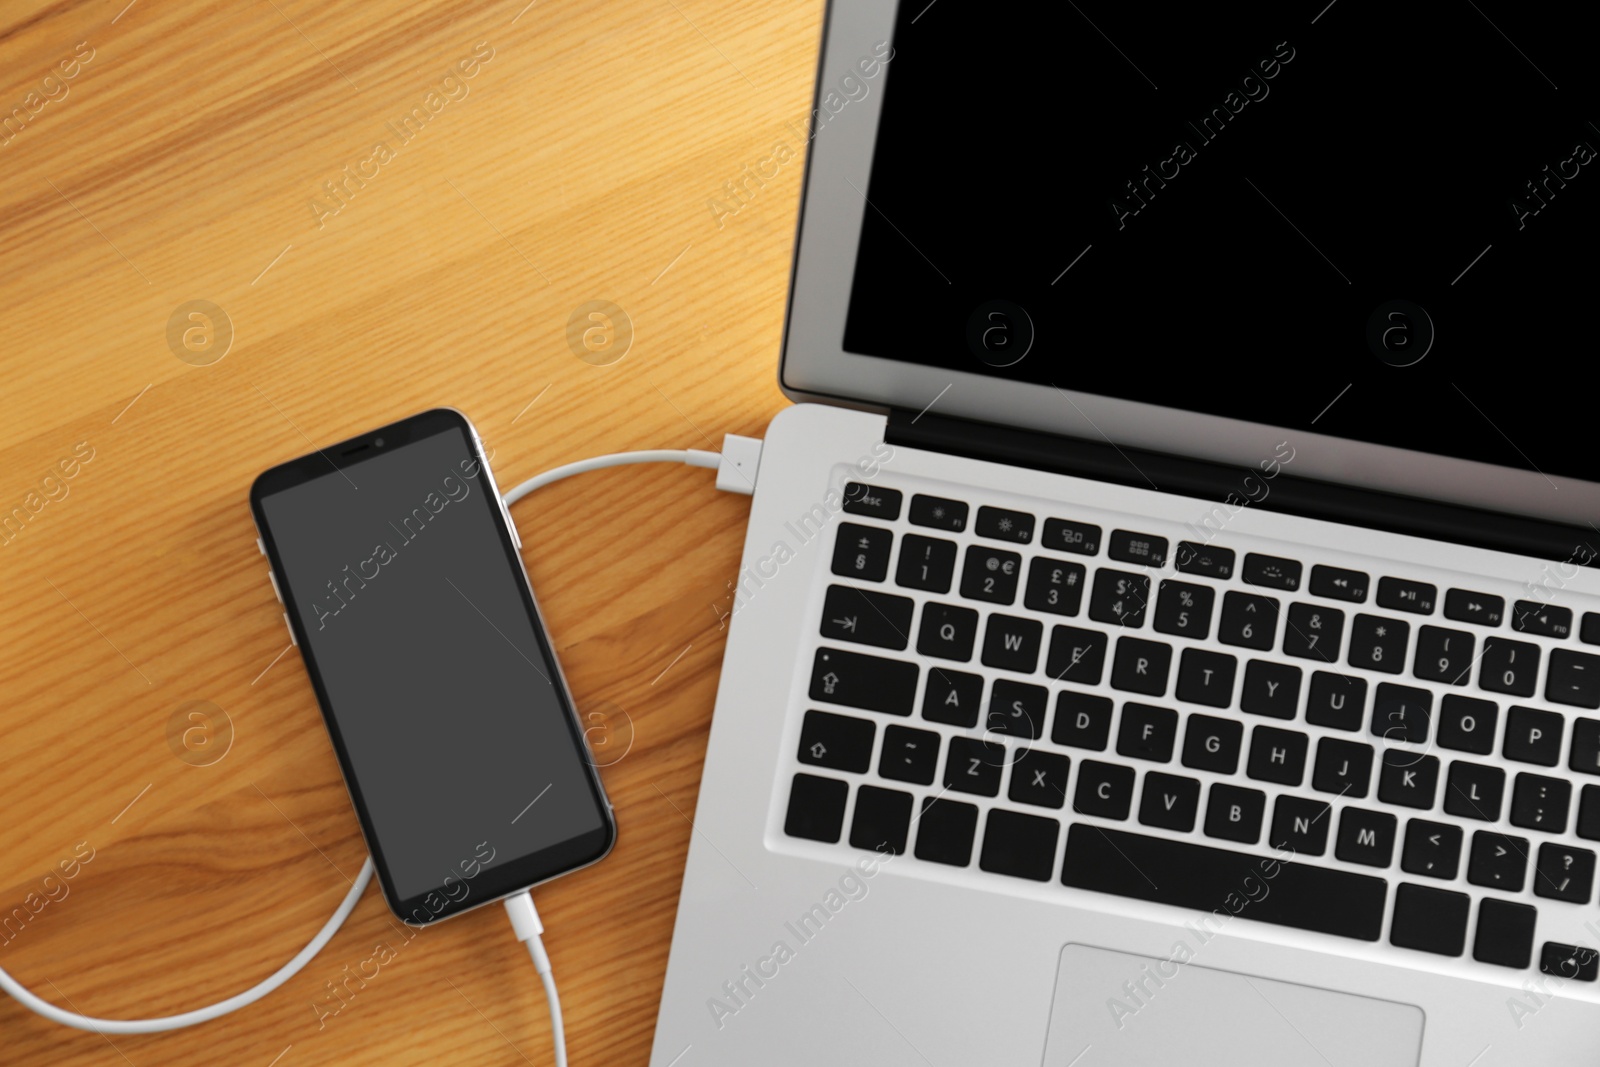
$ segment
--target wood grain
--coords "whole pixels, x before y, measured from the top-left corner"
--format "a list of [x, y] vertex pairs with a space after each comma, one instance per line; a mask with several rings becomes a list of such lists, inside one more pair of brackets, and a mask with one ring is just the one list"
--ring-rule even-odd
[[[326, 4], [302, 0], [9, 0], [0, 20], [0, 246], [0, 518], [20, 514], [0, 536], [0, 918], [24, 911], [0, 940], [0, 965], [47, 999], [93, 1015], [142, 1017], [191, 1009], [258, 982], [298, 950], [332, 911], [363, 860], [362, 842], [310, 689], [257, 554], [245, 495], [255, 473], [292, 455], [438, 403], [464, 409], [487, 437], [503, 485], [588, 454], [640, 447], [715, 447], [724, 431], [759, 434], [782, 403], [775, 372], [801, 172], [799, 156], [727, 212], [709, 204], [779, 142], [801, 152], [822, 4], [652, 0]], [[516, 508], [528, 565], [580, 705], [633, 724], [632, 750], [604, 772], [622, 832], [611, 858], [540, 893], [575, 1065], [647, 1062], [721, 655], [728, 580], [736, 574], [747, 500], [712, 492], [705, 472], [650, 468], [599, 473], [549, 488]], [[0, 1059], [9, 1064], [548, 1064], [549, 1029], [538, 979], [495, 908], [407, 937], [370, 889], [346, 927], [303, 973], [263, 1002], [197, 1030], [112, 1040], [55, 1026], [0, 998]], [[619, 304], [635, 326], [631, 350], [609, 367], [581, 361], [567, 343], [568, 315], [596, 298]], [[168, 318], [192, 299], [219, 305], [235, 331], [225, 358], [193, 366], [168, 347]], [[232, 748], [209, 767], [180, 760], [167, 740], [174, 712], [195, 700], [215, 703], [233, 723]], [[345, 979], [382, 944], [393, 956], [365, 985]], [[388, 126], [416, 107], [428, 122], [404, 145]], [[337, 213], [323, 183], [345, 182]], [[476, 47], [493, 55], [461, 76]]]

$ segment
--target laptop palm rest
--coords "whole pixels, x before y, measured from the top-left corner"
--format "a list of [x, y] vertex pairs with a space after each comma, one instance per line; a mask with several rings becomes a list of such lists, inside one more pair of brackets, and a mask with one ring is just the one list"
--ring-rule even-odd
[[1189, 1067], [1218, 1067], [1269, 1063], [1277, 1067], [1416, 1067], [1425, 1015], [1415, 1006], [1213, 969], [1183, 961], [1190, 948], [1174, 946], [1173, 956], [1158, 959], [1069, 943], [1061, 953], [1044, 1067], [1128, 1067], [1177, 1062]]

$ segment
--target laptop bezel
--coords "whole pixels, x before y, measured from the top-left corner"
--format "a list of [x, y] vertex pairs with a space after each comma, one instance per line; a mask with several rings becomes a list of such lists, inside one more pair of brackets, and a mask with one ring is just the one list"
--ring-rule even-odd
[[[791, 400], [824, 402], [874, 410], [934, 408], [942, 414], [1250, 467], [1274, 455], [1279, 441], [1294, 445], [1296, 475], [1586, 526], [1600, 513], [1600, 483], [1397, 448], [1259, 422], [1252, 422], [1073, 391], [1067, 381], [1052, 386], [1004, 380], [843, 351], [842, 342], [863, 216], [875, 209], [866, 198], [882, 101], [895, 72], [893, 56], [869, 77], [861, 63], [882, 54], [881, 42], [892, 44], [897, 0], [830, 1], [824, 27], [812, 111], [808, 119], [805, 170], [778, 384]], [[1285, 401], [1320, 406], [1342, 400], [1332, 396]], [[887, 308], [883, 314], [915, 314], [915, 309]]]

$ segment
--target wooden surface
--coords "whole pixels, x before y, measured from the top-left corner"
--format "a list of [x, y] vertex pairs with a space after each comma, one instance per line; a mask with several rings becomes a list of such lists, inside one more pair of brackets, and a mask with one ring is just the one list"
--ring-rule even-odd
[[[0, 965], [47, 999], [97, 1016], [142, 1017], [185, 1011], [251, 986], [292, 957], [337, 906], [365, 851], [313, 697], [257, 552], [245, 495], [256, 472], [309, 449], [439, 403], [462, 408], [485, 434], [502, 485], [591, 454], [641, 447], [716, 447], [724, 431], [759, 434], [782, 403], [775, 374], [822, 3], [817, 0], [569, 0], [332, 4], [301, 0], [7, 0], [0, 8], [0, 109], [13, 120], [0, 145], [0, 517], [14, 516], [0, 544], [0, 914], [26, 913], [0, 941]], [[681, 880], [748, 500], [712, 492], [709, 473], [657, 467], [595, 474], [550, 488], [515, 508], [529, 569], [581, 708], [600, 708], [633, 748], [603, 773], [621, 825], [611, 858], [540, 892], [575, 1065], [646, 1063]], [[536, 974], [497, 906], [405, 939], [373, 886], [323, 955], [266, 1001], [192, 1031], [110, 1039], [49, 1024], [0, 996], [0, 1062], [7, 1064], [549, 1064], [548, 1017]], [[615, 302], [634, 323], [631, 350], [609, 367], [582, 361], [567, 344], [567, 317], [590, 299]], [[225, 358], [195, 366], [168, 345], [168, 318], [194, 299], [220, 306], [235, 331]], [[200, 766], [206, 735], [181, 736], [192, 700], [222, 708], [234, 734], [222, 759]], [[724, 189], [781, 143], [796, 155], [737, 203]], [[403, 147], [388, 126], [416, 106], [429, 120]], [[370, 982], [343, 983], [382, 946], [390, 953]], [[323, 183], [346, 181], [339, 211]]]

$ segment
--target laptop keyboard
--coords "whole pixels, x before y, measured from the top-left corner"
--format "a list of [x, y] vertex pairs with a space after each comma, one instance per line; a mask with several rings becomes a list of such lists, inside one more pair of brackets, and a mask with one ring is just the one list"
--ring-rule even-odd
[[[1600, 614], [1434, 584], [1401, 574], [1371, 574], [1294, 553], [1266, 554], [957, 499], [851, 483], [838, 521], [809, 675], [783, 826], [790, 837], [905, 854], [917, 860], [1206, 911], [1494, 965], [1594, 981], [1600, 964], [1593, 949], [1553, 940], [1535, 944], [1536, 928], [1580, 934], [1596, 895], [1596, 850], [1600, 848], [1600, 718], [1577, 714], [1600, 707]], [[1540, 928], [1539, 909], [1577, 907]]]

